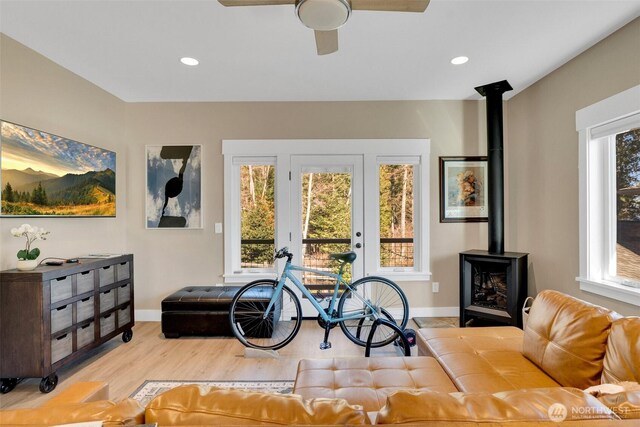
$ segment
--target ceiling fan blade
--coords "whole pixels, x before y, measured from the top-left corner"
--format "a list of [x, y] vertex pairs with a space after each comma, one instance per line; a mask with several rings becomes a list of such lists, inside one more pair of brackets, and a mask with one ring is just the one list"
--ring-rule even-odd
[[352, 10], [386, 11], [407, 12], [424, 12], [429, 4], [430, 0], [351, 0]]
[[338, 30], [326, 31], [319, 31], [315, 30], [315, 35], [317, 50], [318, 55], [324, 55], [332, 53], [338, 50]]
[[228, 6], [255, 6], [270, 5], [274, 5], [295, 4], [296, 0], [218, 0], [221, 5]]

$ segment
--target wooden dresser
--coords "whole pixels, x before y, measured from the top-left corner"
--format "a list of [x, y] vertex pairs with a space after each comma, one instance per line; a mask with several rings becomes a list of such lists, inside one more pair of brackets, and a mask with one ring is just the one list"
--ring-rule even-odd
[[134, 322], [134, 311], [133, 254], [104, 258], [80, 258], [78, 263], [66, 263], [60, 266], [42, 265], [31, 271], [8, 270], [0, 272], [0, 375], [1, 381], [0, 393], [10, 392], [22, 378], [41, 377], [40, 391], [47, 394], [56, 387], [58, 380], [56, 371], [80, 358], [92, 349], [120, 334], [124, 342], [131, 341]]

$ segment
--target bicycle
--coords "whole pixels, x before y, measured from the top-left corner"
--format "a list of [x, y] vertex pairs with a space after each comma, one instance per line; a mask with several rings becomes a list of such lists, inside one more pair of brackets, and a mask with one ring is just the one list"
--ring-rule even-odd
[[[344, 334], [357, 345], [371, 347], [382, 347], [394, 341], [398, 336], [398, 332], [404, 330], [408, 321], [408, 302], [402, 290], [392, 281], [382, 277], [371, 276], [360, 279], [350, 284], [343, 279], [344, 268], [356, 260], [355, 252], [331, 254], [330, 259], [340, 262], [338, 274], [299, 266], [292, 264], [293, 255], [285, 247], [275, 252], [275, 259], [288, 258], [279, 278], [253, 281], [240, 289], [233, 299], [230, 307], [229, 316], [232, 331], [238, 340], [247, 347], [268, 350], [276, 350], [285, 346], [294, 339], [301, 326], [302, 314], [300, 300], [290, 287], [285, 284], [287, 280], [294, 284], [318, 312], [318, 324], [325, 329], [324, 340], [320, 345], [320, 349], [332, 348], [328, 339], [330, 330], [338, 324]], [[333, 294], [318, 301], [309, 290], [293, 273], [294, 271], [307, 272], [336, 279]], [[323, 308], [319, 302], [329, 299], [328, 307]], [[375, 332], [370, 337], [371, 327]]]

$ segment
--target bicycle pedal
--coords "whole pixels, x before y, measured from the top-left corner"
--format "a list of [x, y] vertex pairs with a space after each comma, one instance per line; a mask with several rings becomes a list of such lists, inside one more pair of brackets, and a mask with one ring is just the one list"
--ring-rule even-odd
[[330, 349], [332, 346], [330, 342], [321, 342], [319, 348], [322, 350]]

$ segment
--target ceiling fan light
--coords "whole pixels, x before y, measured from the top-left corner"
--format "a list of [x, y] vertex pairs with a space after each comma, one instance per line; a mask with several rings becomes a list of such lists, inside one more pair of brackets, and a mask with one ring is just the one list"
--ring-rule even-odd
[[351, 6], [349, 0], [299, 0], [296, 5], [296, 14], [302, 23], [309, 28], [320, 31], [329, 31], [334, 30], [344, 25], [347, 21], [351, 13]]

